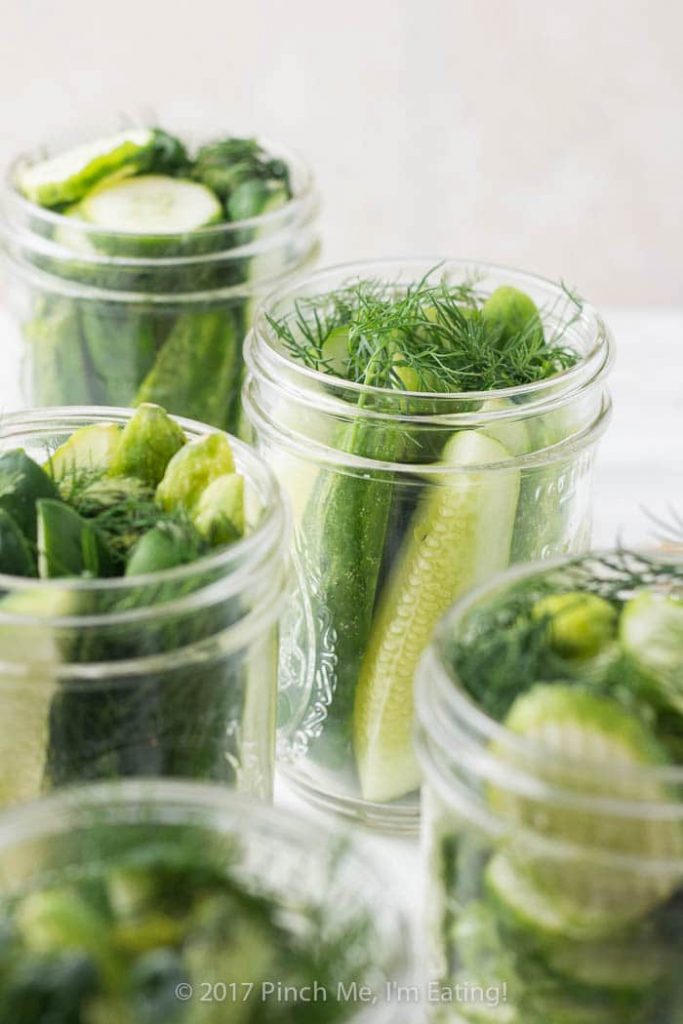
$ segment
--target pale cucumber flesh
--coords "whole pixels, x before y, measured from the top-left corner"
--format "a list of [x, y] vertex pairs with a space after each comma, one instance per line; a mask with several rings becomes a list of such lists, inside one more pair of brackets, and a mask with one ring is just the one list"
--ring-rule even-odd
[[205, 186], [197, 182], [152, 174], [122, 180], [102, 187], [89, 194], [80, 205], [81, 216], [91, 224], [104, 230], [127, 232], [143, 235], [185, 234], [222, 220], [222, 208], [216, 196]]
[[[539, 802], [497, 787], [489, 787], [488, 798], [496, 813], [517, 827], [526, 826], [553, 841], [571, 844], [571, 852], [559, 858], [541, 845], [518, 856], [525, 863], [522, 876], [510, 860], [505, 873], [500, 860], [492, 871], [499, 898], [532, 927], [572, 936], [608, 934], [642, 916], [669, 897], [679, 880], [674, 871], [646, 874], [625, 865], [611, 864], [594, 856], [595, 847], [620, 857], [649, 858], [676, 863], [683, 853], [683, 832], [677, 820], [599, 815], [581, 806], [539, 807]], [[506, 727], [548, 754], [541, 778], [551, 785], [589, 797], [616, 797], [639, 804], [664, 805], [669, 795], [659, 780], [633, 770], [640, 766], [653, 768], [665, 761], [664, 753], [638, 719], [612, 700], [569, 684], [551, 683], [536, 686], [518, 698], [505, 721]], [[610, 765], [606, 772], [588, 770], [590, 765]], [[501, 745], [499, 757], [511, 757]], [[570, 770], [567, 764], [585, 766]]]
[[121, 427], [113, 422], [85, 426], [75, 431], [66, 442], [59, 446], [49, 460], [47, 466], [48, 470], [58, 482], [70, 476], [74, 477], [85, 471], [106, 471], [118, 446], [121, 434]]
[[458, 596], [507, 565], [520, 486], [519, 473], [513, 469], [492, 470], [491, 465], [509, 460], [508, 451], [497, 441], [473, 430], [456, 434], [448, 444], [443, 459], [450, 473], [430, 486], [421, 503], [377, 613], [358, 684], [354, 712], [354, 745], [363, 796], [368, 801], [385, 801], [400, 798], [419, 786], [419, 773], [412, 741], [413, 701], [413, 679], [417, 663], [441, 615]]
[[132, 173], [139, 168], [142, 157], [152, 149], [154, 142], [154, 131], [147, 129], [122, 132], [114, 136], [82, 145], [21, 169], [17, 177], [18, 187], [29, 200], [47, 207], [79, 201], [90, 189], [113, 174]]
[[36, 621], [24, 622], [20, 625], [6, 621], [0, 624], [0, 656], [2, 683], [0, 690], [0, 721], [12, 723], [12, 728], [0, 730], [0, 807], [37, 797], [42, 789], [48, 743], [50, 705], [57, 685], [55, 670], [61, 660], [57, 633], [48, 622], [54, 617], [64, 617], [74, 612], [74, 598], [65, 590], [54, 589], [42, 590], [31, 589], [6, 596], [0, 602], [0, 616], [16, 616]]

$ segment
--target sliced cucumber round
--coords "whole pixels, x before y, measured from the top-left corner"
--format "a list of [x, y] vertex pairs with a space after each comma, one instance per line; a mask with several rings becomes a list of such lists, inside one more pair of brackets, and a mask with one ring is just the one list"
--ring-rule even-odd
[[651, 936], [632, 935], [627, 931], [623, 936], [582, 943], [566, 942], [559, 944], [548, 953], [547, 960], [551, 970], [569, 982], [589, 988], [603, 990], [628, 1000], [630, 995], [655, 988], [665, 977], [672, 966], [672, 954]]
[[104, 185], [87, 195], [79, 207], [82, 217], [91, 224], [103, 230], [153, 236], [188, 233], [221, 221], [223, 216], [220, 202], [211, 190], [197, 182], [160, 175], [144, 175]]
[[[541, 842], [525, 841], [525, 849], [516, 854], [525, 865], [523, 873], [507, 857], [493, 868], [497, 894], [516, 908], [515, 913], [539, 929], [579, 937], [612, 932], [645, 914], [669, 896], [681, 878], [675, 868], [648, 871], [642, 869], [642, 861], [676, 863], [683, 855], [683, 834], [678, 822], [664, 816], [601, 812], [552, 797], [536, 800], [491, 786], [488, 798], [499, 814], [538, 835]], [[539, 685], [516, 700], [505, 725], [548, 753], [542, 772], [543, 781], [578, 796], [609, 798], [657, 807], [668, 802], [665, 787], [648, 772], [638, 773], [638, 767], [651, 768], [666, 761], [658, 744], [641, 723], [615, 702], [573, 686], [558, 683]], [[555, 851], [542, 842], [548, 839], [564, 844]], [[500, 757], [512, 756], [500, 747]], [[608, 855], [616, 854], [613, 865]]]
[[21, 168], [17, 176], [17, 187], [28, 199], [42, 206], [50, 207], [77, 202], [93, 187], [112, 175], [131, 174], [142, 168], [152, 155], [155, 143], [155, 132], [149, 128], [128, 131], [76, 147], [35, 164]]
[[620, 638], [626, 653], [659, 696], [679, 713], [683, 713], [683, 690], [680, 685], [683, 674], [683, 598], [644, 590], [625, 604], [620, 621]]
[[[662, 764], [666, 757], [654, 738], [635, 716], [626, 711], [614, 700], [588, 691], [577, 685], [558, 682], [537, 685], [516, 699], [505, 721], [505, 726], [511, 731], [565, 759], [574, 758], [578, 766], [591, 762], [602, 762], [611, 769], [620, 764], [628, 766]], [[620, 785], [619, 780], [592, 775], [590, 781], [584, 781], [581, 790], [617, 796], [626, 795], [612, 789]], [[637, 784], [631, 796], [638, 798], [640, 788]], [[556, 775], [550, 762], [548, 775]], [[564, 781], [561, 768], [558, 782]]]
[[100, 423], [85, 426], [75, 430], [64, 443], [58, 447], [48, 461], [46, 468], [59, 483], [77, 476], [84, 471], [106, 471], [119, 445], [122, 427], [113, 423]]
[[[541, 884], [540, 878], [546, 874], [544, 865], [535, 860], [527, 864], [525, 858], [501, 851], [491, 859], [486, 872], [487, 889], [502, 918], [507, 920], [515, 929], [534, 933], [536, 942], [549, 944], [558, 940], [583, 940], [601, 937], [613, 931], [619, 931], [630, 922], [632, 915], [628, 906], [623, 905], [608, 916], [603, 906], [594, 901], [580, 902], [573, 884], [573, 865], [564, 865], [566, 884], [565, 888], [558, 884], [551, 888]], [[558, 863], [556, 879], [560, 883], [562, 865]]]

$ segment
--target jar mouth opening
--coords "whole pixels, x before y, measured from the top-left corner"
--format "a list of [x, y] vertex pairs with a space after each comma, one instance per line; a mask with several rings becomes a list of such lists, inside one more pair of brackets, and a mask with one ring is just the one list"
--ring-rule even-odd
[[[609, 762], [562, 755], [541, 743], [531, 741], [513, 732], [482, 709], [464, 687], [444, 657], [443, 646], [457, 624], [475, 607], [493, 593], [499, 593], [520, 582], [555, 571], [579, 561], [581, 557], [560, 557], [514, 567], [475, 589], [456, 603], [440, 622], [432, 646], [423, 657], [417, 681], [417, 708], [419, 721], [428, 738], [440, 749], [437, 758], [423, 749], [423, 762], [428, 771], [441, 772], [435, 760], [457, 748], [452, 739], [459, 733], [467, 737], [480, 768], [490, 774], [499, 788], [529, 795], [549, 803], [604, 810], [617, 816], [635, 814], [683, 817], [683, 798], [671, 789], [683, 786], [683, 764], [617, 764], [612, 776], [620, 782], [633, 780], [634, 785], [645, 783], [662, 787], [661, 798], [655, 803], [619, 796], [617, 785], [615, 795], [583, 793], [580, 788], [580, 778], [610, 777]], [[550, 760], [561, 769], [566, 769], [577, 782], [576, 788], [568, 788], [548, 779], [547, 766]], [[656, 557], [659, 562], [683, 566], [683, 558], [665, 558], [656, 552], [640, 552], [643, 557]], [[615, 552], [593, 552], [592, 557], [606, 557]]]
[[466, 404], [494, 399], [531, 400], [544, 401], [554, 393], [573, 394], [579, 387], [603, 377], [612, 365], [614, 355], [612, 338], [607, 326], [594, 308], [584, 301], [567, 336], [567, 341], [583, 339], [586, 349], [573, 366], [544, 379], [524, 384], [489, 390], [446, 392], [419, 392], [374, 386], [347, 380], [304, 365], [282, 350], [267, 317], [275, 311], [286, 315], [293, 310], [297, 298], [329, 292], [365, 277], [371, 277], [393, 283], [399, 273], [406, 275], [405, 284], [423, 279], [430, 272], [456, 275], [461, 280], [476, 275], [493, 275], [503, 280], [532, 290], [539, 287], [557, 300], [568, 292], [552, 280], [502, 265], [473, 260], [408, 258], [345, 263], [324, 269], [270, 293], [262, 303], [251, 333], [252, 360], [267, 362], [274, 377], [291, 374], [299, 387], [312, 389], [334, 389], [339, 405], [357, 405], [362, 395], [381, 400], [391, 399], [398, 403], [413, 400], [427, 400], [437, 409], [447, 410], [455, 402]]
[[[259, 137], [255, 140], [260, 144], [269, 156], [276, 156], [286, 163], [294, 179], [293, 196], [280, 207], [265, 214], [239, 220], [222, 222], [201, 227], [190, 233], [193, 238], [204, 238], [229, 237], [249, 229], [285, 225], [298, 218], [315, 198], [315, 188], [312, 170], [304, 159], [295, 151], [267, 138]], [[85, 222], [77, 222], [56, 211], [41, 206], [22, 195], [16, 184], [17, 172], [23, 166], [46, 158], [47, 147], [42, 147], [32, 152], [25, 152], [16, 157], [8, 167], [5, 178], [4, 189], [7, 200], [19, 210], [33, 217], [37, 217], [56, 228], [67, 226], [72, 229], [83, 230], [84, 235], [106, 233], [114, 238], [127, 239], [143, 239], [149, 236], [133, 231], [104, 229]], [[163, 237], [170, 241], [188, 239], [188, 233], [163, 233]], [[157, 261], [149, 261], [153, 266]]]
[[[10, 592], [15, 590], [51, 592], [93, 593], [130, 591], [156, 585], [181, 583], [200, 574], [222, 571], [227, 575], [220, 582], [231, 584], [230, 591], [236, 591], [277, 547], [287, 531], [288, 520], [279, 485], [270, 469], [247, 444], [231, 436], [230, 443], [236, 457], [237, 468], [244, 472], [248, 483], [258, 488], [261, 508], [258, 520], [249, 534], [222, 550], [210, 553], [195, 561], [185, 565], [130, 577], [41, 579], [0, 574], [0, 589]], [[54, 432], [56, 423], [60, 431], [67, 432], [88, 424], [114, 422], [122, 424], [130, 420], [133, 410], [116, 407], [67, 406], [43, 408], [29, 412], [21, 411], [4, 416], [0, 421], [0, 441], [5, 448], [10, 438]], [[218, 431], [207, 425], [185, 418], [173, 416], [190, 440]], [[0, 622], [19, 622], [37, 625], [46, 623], [44, 617], [5, 615], [0, 610]], [[49, 622], [64, 625], [79, 621], [79, 617], [57, 618]], [[201, 588], [184, 599], [188, 601], [202, 593]], [[105, 616], [98, 617], [98, 622], [105, 622]]]

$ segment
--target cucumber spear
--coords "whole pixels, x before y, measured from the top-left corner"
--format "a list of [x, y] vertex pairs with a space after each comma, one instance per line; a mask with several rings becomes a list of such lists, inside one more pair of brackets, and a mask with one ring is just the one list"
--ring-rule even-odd
[[443, 455], [449, 470], [443, 481], [429, 488], [423, 498], [377, 612], [360, 675], [353, 714], [354, 746], [364, 799], [375, 801], [395, 800], [418, 788], [419, 772], [412, 742], [413, 702], [413, 676], [419, 659], [442, 613], [461, 594], [508, 564], [520, 483], [518, 469], [489, 469], [490, 464], [509, 461], [509, 454], [499, 442], [473, 430], [454, 434]]

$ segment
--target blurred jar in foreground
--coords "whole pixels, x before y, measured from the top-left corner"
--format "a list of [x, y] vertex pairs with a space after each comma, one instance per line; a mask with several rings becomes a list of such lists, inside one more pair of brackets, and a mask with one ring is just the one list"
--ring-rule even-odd
[[450, 1024], [490, 1021], [530, 1024], [588, 1021], [603, 1024], [678, 1024], [683, 1014], [680, 979], [683, 962], [683, 706], [679, 695], [683, 671], [683, 561], [610, 552], [507, 573], [458, 604], [444, 619], [420, 669], [417, 692], [418, 748], [424, 776], [429, 968], [439, 987], [460, 992], [451, 1006], [435, 1005], [433, 1019]]
[[[224, 792], [221, 788], [190, 783], [128, 783], [85, 787], [0, 815], [0, 1024], [46, 1024], [54, 1021], [87, 1024], [374, 1024], [397, 1019], [382, 997], [388, 979], [402, 979], [408, 966], [403, 920], [385, 900], [385, 890], [373, 868], [346, 840], [323, 834], [307, 822]], [[373, 1005], [354, 994], [366, 987], [377, 997]]]

